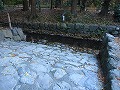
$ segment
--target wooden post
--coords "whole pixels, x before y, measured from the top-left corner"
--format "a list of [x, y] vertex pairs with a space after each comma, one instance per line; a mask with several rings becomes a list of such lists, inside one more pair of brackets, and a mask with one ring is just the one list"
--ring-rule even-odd
[[8, 17], [9, 28], [12, 29], [10, 17], [9, 13], [7, 13]]

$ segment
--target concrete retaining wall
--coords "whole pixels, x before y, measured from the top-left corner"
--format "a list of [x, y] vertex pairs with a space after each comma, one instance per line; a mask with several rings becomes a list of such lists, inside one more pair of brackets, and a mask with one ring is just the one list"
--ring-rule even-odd
[[101, 51], [100, 55], [101, 61], [101, 66], [103, 70], [103, 73], [107, 80], [106, 80], [104, 88], [105, 86], [106, 90], [120, 90], [120, 38], [112, 36], [113, 35], [107, 34], [104, 36], [103, 42], [103, 46], [104, 45], [102, 50]]
[[[41, 32], [41, 30], [45, 30], [45, 31], [41, 33], [47, 32], [45, 33], [50, 32], [54, 33], [53, 34], [57, 33], [61, 33], [62, 35], [64, 32], [64, 35], [68, 34], [72, 34], [73, 38], [74, 36], [79, 37], [80, 34], [84, 36], [82, 37], [93, 37], [97, 36], [100, 37], [105, 33], [109, 33], [116, 36], [120, 35], [120, 26], [110, 26], [94, 25], [87, 25], [79, 23], [74, 23], [76, 24], [70, 23], [12, 23], [12, 26], [17, 27], [23, 28], [24, 31], [34, 32], [39, 33], [37, 32]], [[6, 26], [9, 24], [7, 23], [0, 22], [0, 25], [5, 26]]]

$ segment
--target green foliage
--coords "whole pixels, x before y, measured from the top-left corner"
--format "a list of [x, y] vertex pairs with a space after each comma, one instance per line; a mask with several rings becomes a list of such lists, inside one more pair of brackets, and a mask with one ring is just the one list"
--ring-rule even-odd
[[120, 4], [117, 4], [114, 9], [114, 18], [116, 22], [120, 22]]
[[0, 11], [4, 9], [4, 8], [2, 0], [0, 0]]
[[101, 7], [102, 3], [103, 0], [87, 0], [86, 5], [88, 7], [92, 5], [92, 4], [96, 7]]
[[116, 7], [116, 1], [115, 0], [111, 0], [109, 8], [110, 10], [114, 10], [114, 7]]
[[8, 5], [13, 5], [22, 4], [22, 0], [4, 0], [5, 4]]
[[102, 1], [100, 0], [94, 0], [93, 4], [94, 4], [95, 7], [101, 7], [102, 3]]
[[22, 4], [22, 0], [14, 0], [16, 1], [15, 4], [15, 5], [20, 4]]
[[66, 7], [70, 7], [71, 5], [71, 0], [68, 0], [62, 4], [64, 5], [62, 6]]

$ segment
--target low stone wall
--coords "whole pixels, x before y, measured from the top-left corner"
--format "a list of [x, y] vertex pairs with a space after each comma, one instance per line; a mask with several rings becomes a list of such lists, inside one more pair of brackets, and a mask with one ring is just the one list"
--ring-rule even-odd
[[[90, 38], [92, 37], [96, 37], [96, 36], [100, 38], [102, 36], [103, 36], [104, 33], [109, 33], [116, 36], [120, 35], [120, 26], [110, 26], [94, 25], [87, 25], [79, 23], [74, 23], [76, 24], [70, 23], [12, 23], [12, 26], [17, 27], [23, 28], [24, 31], [31, 32], [40, 33], [38, 32], [45, 33], [43, 32], [48, 33], [52, 32], [50, 33], [53, 34], [60, 34], [62, 35], [71, 34], [72, 37], [79, 37], [80, 33], [82, 36], [82, 37], [86, 37]], [[6, 26], [9, 24], [7, 23], [0, 22], [0, 25], [2, 26]], [[41, 31], [41, 30], [46, 30], [42, 32]]]
[[103, 42], [103, 46], [104, 44], [102, 51], [101, 49], [100, 58], [101, 62], [101, 66], [103, 70], [103, 73], [107, 80], [106, 80], [104, 88], [105, 86], [106, 90], [120, 90], [120, 38], [112, 36], [113, 35], [107, 34], [104, 36]]
[[6, 39], [9, 39], [17, 41], [26, 40], [26, 37], [23, 32], [21, 28], [15, 28], [11, 29], [5, 28], [0, 28], [0, 41], [2, 41]]

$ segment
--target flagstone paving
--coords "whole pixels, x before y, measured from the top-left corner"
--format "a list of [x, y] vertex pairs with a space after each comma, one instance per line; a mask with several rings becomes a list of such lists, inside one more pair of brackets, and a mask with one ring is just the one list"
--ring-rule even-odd
[[99, 66], [96, 57], [92, 54], [82, 53], [80, 52], [76, 52], [69, 48], [64, 45], [59, 44], [57, 45], [51, 45], [39, 44], [27, 42], [21, 41], [23, 42], [16, 42], [7, 40], [5, 41], [0, 42], [0, 90], [102, 90], [102, 83], [99, 78], [98, 75]]

